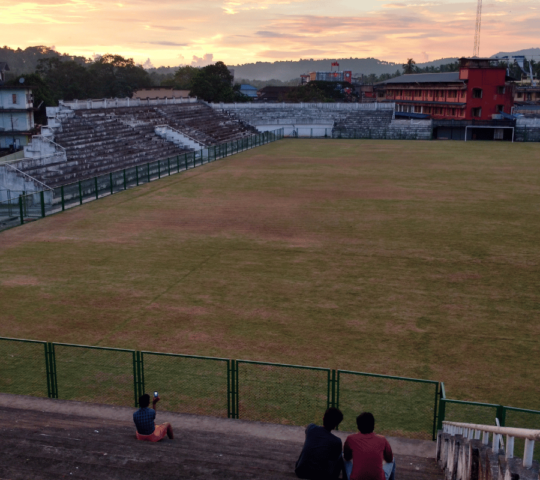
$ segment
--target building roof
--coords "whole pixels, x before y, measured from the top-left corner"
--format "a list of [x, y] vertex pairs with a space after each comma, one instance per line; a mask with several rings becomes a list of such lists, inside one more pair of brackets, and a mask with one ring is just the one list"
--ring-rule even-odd
[[257, 90], [257, 88], [251, 85], [247, 84], [241, 84], [240, 87], [241, 90]]
[[459, 72], [446, 72], [442, 73], [433, 73], [411, 74], [406, 74], [378, 83], [377, 85], [393, 84], [416, 83], [463, 83], [463, 81], [459, 79]]

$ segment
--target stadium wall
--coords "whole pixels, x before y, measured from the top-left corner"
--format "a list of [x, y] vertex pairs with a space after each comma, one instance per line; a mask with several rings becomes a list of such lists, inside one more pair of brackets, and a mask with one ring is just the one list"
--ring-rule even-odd
[[392, 103], [372, 103], [368, 104], [352, 103], [331, 103], [265, 104], [261, 103], [241, 104], [221, 104], [210, 104], [215, 109], [227, 114], [234, 118], [254, 127], [261, 132], [283, 128], [285, 137], [336, 138], [410, 139], [422, 139], [426, 140], [432, 138], [432, 120], [396, 120], [394, 110], [396, 106]]

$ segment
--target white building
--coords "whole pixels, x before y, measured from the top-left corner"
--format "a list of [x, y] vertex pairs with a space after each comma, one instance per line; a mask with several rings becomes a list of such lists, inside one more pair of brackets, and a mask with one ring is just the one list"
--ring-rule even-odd
[[27, 86], [8, 86], [4, 85], [0, 87], [0, 149], [12, 149], [17, 150], [29, 144], [32, 136], [35, 132], [33, 100], [31, 87]]

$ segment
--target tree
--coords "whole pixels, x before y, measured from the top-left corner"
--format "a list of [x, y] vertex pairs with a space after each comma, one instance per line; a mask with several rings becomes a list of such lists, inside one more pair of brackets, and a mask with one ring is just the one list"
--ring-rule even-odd
[[95, 98], [118, 98], [131, 97], [134, 91], [138, 89], [148, 87], [152, 85], [152, 81], [148, 73], [140, 66], [135, 64], [133, 59], [127, 59], [119, 55], [106, 54], [95, 60], [88, 68], [88, 72], [91, 76], [92, 82], [91, 96]]
[[247, 97], [239, 92], [240, 85], [232, 86], [233, 76], [227, 67], [223, 62], [219, 61], [214, 64], [198, 69], [192, 79], [191, 86], [190, 96], [195, 96], [209, 102], [237, 102], [250, 101]]
[[409, 58], [406, 63], [402, 65], [403, 71], [404, 69], [404, 74], [411, 74], [416, 72], [417, 71], [416, 62], [411, 58]]
[[175, 89], [184, 90], [190, 90], [192, 85], [193, 80], [199, 69], [191, 66], [187, 66], [179, 67], [175, 73], [173, 79], [167, 79], [161, 82], [161, 86], [169, 86]]
[[55, 105], [58, 104], [58, 100], [65, 100], [82, 99], [87, 98], [90, 91], [91, 81], [90, 77], [86, 68], [76, 61], [70, 60], [63, 60], [58, 57], [39, 59], [36, 72], [41, 77], [48, 88]]

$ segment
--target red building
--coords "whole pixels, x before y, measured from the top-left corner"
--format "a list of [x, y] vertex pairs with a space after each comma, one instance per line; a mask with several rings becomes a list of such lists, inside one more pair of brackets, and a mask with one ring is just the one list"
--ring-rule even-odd
[[425, 114], [436, 120], [488, 120], [497, 119], [501, 111], [510, 115], [513, 104], [513, 86], [507, 81], [506, 68], [494, 64], [494, 59], [461, 58], [458, 72], [416, 74], [404, 75], [387, 80], [376, 85], [378, 101], [396, 102], [396, 112]]

